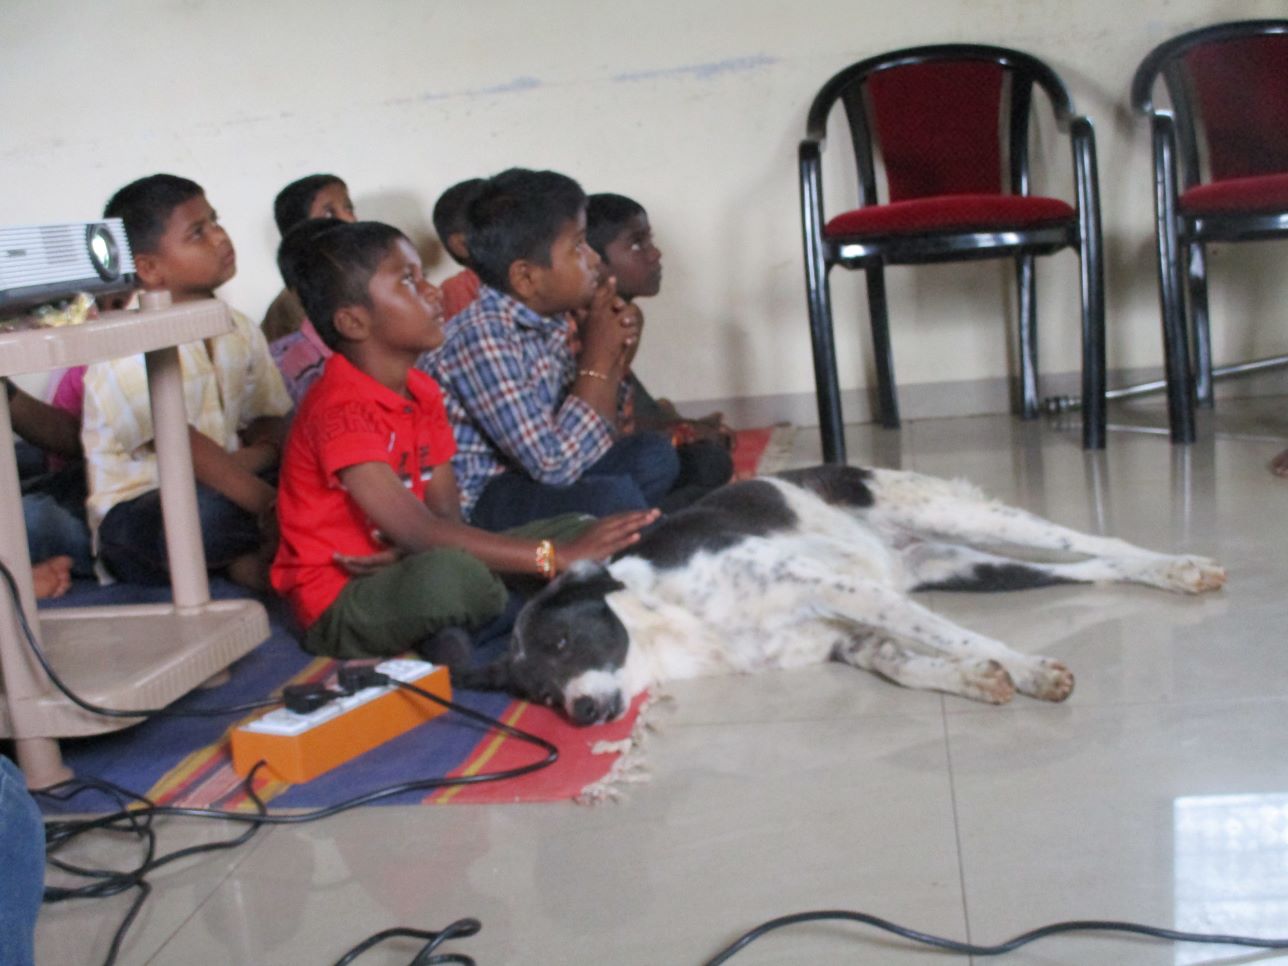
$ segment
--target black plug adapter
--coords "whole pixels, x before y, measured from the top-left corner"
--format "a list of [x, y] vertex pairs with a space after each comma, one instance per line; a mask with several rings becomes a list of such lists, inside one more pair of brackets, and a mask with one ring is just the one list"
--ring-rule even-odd
[[337, 685], [344, 694], [351, 694], [369, 687], [385, 686], [390, 683], [389, 677], [383, 673], [368, 665], [342, 665], [337, 672]]
[[319, 684], [300, 684], [284, 686], [282, 693], [283, 703], [288, 710], [298, 714], [307, 714], [320, 708], [341, 695]]

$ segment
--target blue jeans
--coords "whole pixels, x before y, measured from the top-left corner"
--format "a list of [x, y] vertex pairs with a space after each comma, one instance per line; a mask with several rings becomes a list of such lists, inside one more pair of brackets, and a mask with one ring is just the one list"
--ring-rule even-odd
[[[168, 584], [170, 577], [159, 489], [153, 490], [129, 501], [115, 505], [106, 515], [99, 527], [99, 557], [112, 575], [124, 582], [146, 584]], [[207, 567], [211, 572], [222, 570], [238, 558], [259, 549], [263, 540], [255, 517], [203, 483], [196, 485], [199, 520]]]
[[29, 556], [34, 564], [61, 555], [71, 556], [73, 563], [72, 572], [81, 578], [93, 576], [93, 566], [90, 537], [83, 514], [78, 516], [48, 493], [31, 493], [22, 497], [23, 511], [28, 540]]
[[540, 483], [521, 471], [509, 470], [494, 478], [486, 485], [471, 515], [471, 523], [492, 532], [503, 530], [536, 520], [566, 513], [583, 513], [601, 517], [624, 511], [644, 509], [658, 505], [675, 484], [680, 472], [680, 464], [674, 448], [666, 437], [651, 433], [637, 433], [620, 439], [574, 483], [563, 487]]
[[5, 870], [0, 876], [0, 962], [8, 966], [30, 966], [34, 961], [34, 928], [43, 897], [45, 842], [43, 821], [35, 803], [27, 791], [23, 774], [7, 757], [0, 756], [0, 869]]
[[81, 578], [94, 575], [90, 538], [86, 520], [85, 504], [87, 493], [84, 464], [77, 459], [54, 471], [47, 470], [43, 452], [19, 439], [15, 445], [23, 498], [24, 523], [27, 531], [29, 556], [33, 564], [61, 555], [71, 556], [73, 562], [73, 573]]

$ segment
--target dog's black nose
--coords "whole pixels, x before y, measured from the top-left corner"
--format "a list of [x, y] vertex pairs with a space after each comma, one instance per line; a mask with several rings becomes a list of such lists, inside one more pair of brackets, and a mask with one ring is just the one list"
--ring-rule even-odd
[[595, 723], [598, 719], [598, 708], [594, 699], [588, 696], [576, 698], [572, 705], [571, 714], [574, 723], [581, 725], [587, 725]]

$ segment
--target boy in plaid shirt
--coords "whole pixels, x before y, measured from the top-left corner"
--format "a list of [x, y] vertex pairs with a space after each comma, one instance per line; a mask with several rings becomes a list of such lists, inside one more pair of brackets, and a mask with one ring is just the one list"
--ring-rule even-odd
[[[638, 340], [638, 315], [615, 291], [613, 279], [598, 283], [599, 258], [586, 243], [586, 196], [575, 180], [554, 172], [511, 169], [488, 180], [468, 207], [467, 245], [471, 262], [484, 284], [476, 301], [450, 321], [444, 345], [419, 363], [441, 384], [458, 445], [453, 464], [460, 487], [463, 513], [476, 525], [494, 531], [569, 511], [601, 515], [656, 506], [674, 485], [680, 468], [670, 440], [654, 433], [621, 434], [618, 425], [619, 407], [626, 399], [625, 377]], [[574, 350], [568, 313], [587, 309]]]

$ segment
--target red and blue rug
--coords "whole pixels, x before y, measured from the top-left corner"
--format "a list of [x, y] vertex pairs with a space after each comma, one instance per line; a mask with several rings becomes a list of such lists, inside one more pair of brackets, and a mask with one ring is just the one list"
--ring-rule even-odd
[[[167, 805], [249, 810], [253, 808], [244, 780], [231, 769], [229, 731], [247, 718], [154, 718], [123, 730], [100, 736], [62, 740], [63, 757], [79, 778], [99, 778]], [[616, 781], [629, 777], [638, 760], [631, 755], [642, 730], [640, 698], [620, 721], [589, 728], [575, 727], [549, 709], [497, 693], [456, 692], [454, 701], [554, 743], [561, 751], [555, 765], [506, 781], [405, 792], [379, 800], [381, 804], [498, 803], [567, 800], [594, 800], [611, 795]], [[502, 771], [542, 759], [542, 750], [448, 712], [300, 786], [257, 777], [255, 793], [273, 808], [304, 810], [333, 805], [375, 790], [410, 782]], [[283, 604], [267, 600], [272, 635], [261, 646], [231, 666], [229, 679], [220, 686], [190, 693], [173, 706], [184, 710], [238, 705], [278, 693], [286, 683], [324, 682], [335, 673], [336, 662], [309, 656], [298, 646]], [[787, 426], [740, 431], [734, 455], [738, 478], [779, 468], [791, 442]], [[49, 607], [167, 600], [168, 589], [116, 585], [104, 587], [83, 583], [62, 599], [42, 603]], [[504, 618], [481, 648], [480, 660], [501, 652], [509, 624]], [[77, 811], [115, 810], [115, 802], [77, 798]], [[212, 580], [212, 595], [220, 597], [239, 595], [237, 587]]]

